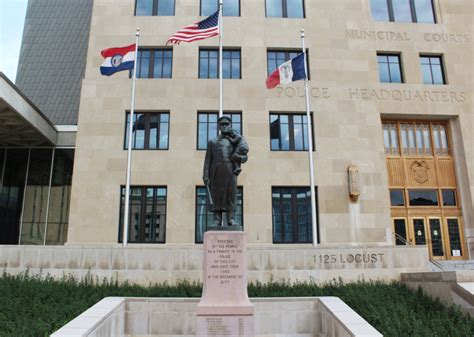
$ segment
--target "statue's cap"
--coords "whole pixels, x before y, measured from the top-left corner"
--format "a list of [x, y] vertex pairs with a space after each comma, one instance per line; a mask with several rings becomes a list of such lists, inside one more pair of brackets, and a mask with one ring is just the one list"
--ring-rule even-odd
[[217, 122], [219, 123], [224, 120], [227, 120], [230, 124], [231, 122], [231, 121], [230, 117], [226, 116], [222, 116], [220, 117], [219, 117]]

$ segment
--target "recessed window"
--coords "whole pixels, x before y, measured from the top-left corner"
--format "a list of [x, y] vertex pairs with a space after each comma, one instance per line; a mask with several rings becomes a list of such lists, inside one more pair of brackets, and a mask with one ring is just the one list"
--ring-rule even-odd
[[439, 204], [438, 199], [438, 195], [437, 190], [408, 190], [409, 196], [409, 202], [410, 206], [438, 206]]
[[405, 219], [394, 219], [394, 225], [395, 233], [396, 245], [407, 245], [407, 236]]
[[[217, 79], [219, 75], [219, 51], [216, 49], [200, 49], [199, 54], [199, 78], [210, 79]], [[241, 51], [237, 49], [223, 49], [223, 79], [241, 79]]]
[[383, 136], [385, 149], [385, 153], [388, 155], [399, 155], [399, 149], [397, 131], [397, 124], [393, 122], [383, 122]]
[[[271, 50], [267, 50], [267, 74], [269, 75], [275, 71], [280, 65], [287, 61], [296, 57], [302, 53], [301, 50], [273, 50], [269, 49]], [[308, 62], [308, 51], [306, 50], [307, 59], [306, 57], [307, 66], [306, 69], [308, 69], [308, 79], [310, 79], [309, 69]]]
[[444, 72], [443, 68], [442, 57], [440, 56], [426, 56], [420, 55], [420, 63], [422, 71], [423, 79], [424, 84], [429, 84], [442, 85], [446, 84]]
[[[132, 134], [132, 150], [168, 150], [169, 134], [169, 113], [163, 112], [136, 112], [134, 115], [134, 120]], [[127, 113], [125, 136], [124, 149], [128, 149], [128, 140], [130, 120], [130, 113]]]
[[[172, 61], [173, 53], [172, 49], [163, 48], [165, 49], [139, 49], [137, 57], [137, 65], [136, 74], [137, 78], [172, 78]], [[132, 75], [134, 70], [130, 70], [130, 78]]]
[[453, 189], [444, 189], [442, 190], [443, 206], [455, 206], [457, 205], [456, 198], [456, 191]]
[[270, 135], [271, 151], [307, 151], [309, 146], [308, 141], [308, 123], [306, 114], [296, 114], [270, 113]]
[[424, 23], [436, 23], [432, 0], [370, 0], [371, 11], [373, 19], [377, 21], [413, 22]]
[[434, 143], [435, 154], [439, 156], [445, 156], [450, 154], [449, 150], [448, 139], [446, 130], [446, 126], [443, 124], [433, 123], [432, 126], [432, 131], [433, 135]]
[[[128, 243], [165, 243], [166, 225], [166, 213], [167, 191], [167, 187], [143, 186], [130, 186], [129, 220]], [[121, 198], [119, 230], [119, 242], [122, 242], [123, 236], [123, 223], [125, 199], [125, 187], [121, 186]]]
[[[240, 16], [240, 0], [225, 0], [223, 3], [223, 16]], [[210, 16], [218, 10], [218, 6], [219, 0], [201, 0], [201, 16]]]
[[[273, 243], [312, 243], [311, 200], [309, 187], [272, 187], [272, 208], [273, 230]], [[317, 189], [315, 191], [317, 197]]]
[[175, 12], [175, 0], [136, 0], [135, 15], [138, 16], [174, 16]]
[[[217, 125], [218, 113], [214, 112], [209, 113], [207, 112], [199, 112], [198, 115], [198, 128], [197, 135], [198, 133], [197, 150], [206, 150], [209, 140], [216, 138], [218, 135], [218, 129]], [[242, 132], [242, 117], [241, 113], [234, 113], [224, 112], [223, 115], [229, 117], [231, 120], [231, 128], [236, 130], [240, 135]]]
[[305, 18], [304, 7], [304, 0], [266, 0], [266, 16], [269, 17], [292, 18]]
[[408, 122], [406, 123], [401, 123], [400, 126], [402, 153], [405, 155], [432, 155], [432, 150], [429, 123], [414, 123]]
[[391, 206], [405, 206], [404, 191], [403, 189], [392, 189], [391, 188], [390, 193]]
[[377, 54], [378, 65], [379, 69], [379, 76], [380, 82], [385, 83], [403, 83], [403, 80], [401, 68], [400, 55], [392, 54]]
[[[209, 199], [207, 195], [207, 188], [199, 185], [196, 189], [196, 234], [195, 243], [203, 243], [204, 234], [208, 227], [212, 225], [214, 221], [213, 212], [209, 211], [210, 207], [209, 203]], [[236, 209], [234, 214], [236, 222], [240, 225], [244, 227], [243, 218], [243, 189], [240, 185], [237, 190], [237, 198]], [[222, 217], [223, 219], [223, 224], [227, 225], [226, 213], [224, 212]]]

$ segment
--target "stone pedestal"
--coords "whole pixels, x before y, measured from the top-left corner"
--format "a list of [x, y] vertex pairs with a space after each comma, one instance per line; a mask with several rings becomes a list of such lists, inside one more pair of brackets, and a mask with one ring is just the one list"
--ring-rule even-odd
[[197, 307], [197, 321], [196, 330], [197, 336], [231, 336], [254, 337], [254, 322], [253, 317], [254, 309], [248, 298], [247, 289], [247, 265], [245, 241], [246, 234], [241, 231], [207, 231], [204, 236], [203, 269], [203, 295]]

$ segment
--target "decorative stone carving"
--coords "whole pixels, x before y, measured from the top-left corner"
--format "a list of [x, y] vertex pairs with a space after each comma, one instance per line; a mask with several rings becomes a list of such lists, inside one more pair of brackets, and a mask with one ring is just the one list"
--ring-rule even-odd
[[411, 170], [413, 171], [415, 175], [414, 177], [415, 181], [421, 184], [423, 184], [428, 181], [429, 177], [428, 176], [428, 170], [430, 169], [428, 165], [425, 161], [415, 161], [411, 166]]

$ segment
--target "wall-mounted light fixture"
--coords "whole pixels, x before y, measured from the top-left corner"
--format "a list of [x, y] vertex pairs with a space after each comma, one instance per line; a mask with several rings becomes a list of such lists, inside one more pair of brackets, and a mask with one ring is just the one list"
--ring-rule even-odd
[[348, 168], [348, 172], [349, 192], [349, 196], [351, 201], [355, 203], [356, 202], [357, 202], [360, 195], [359, 173], [359, 168], [355, 165], [350, 165]]

